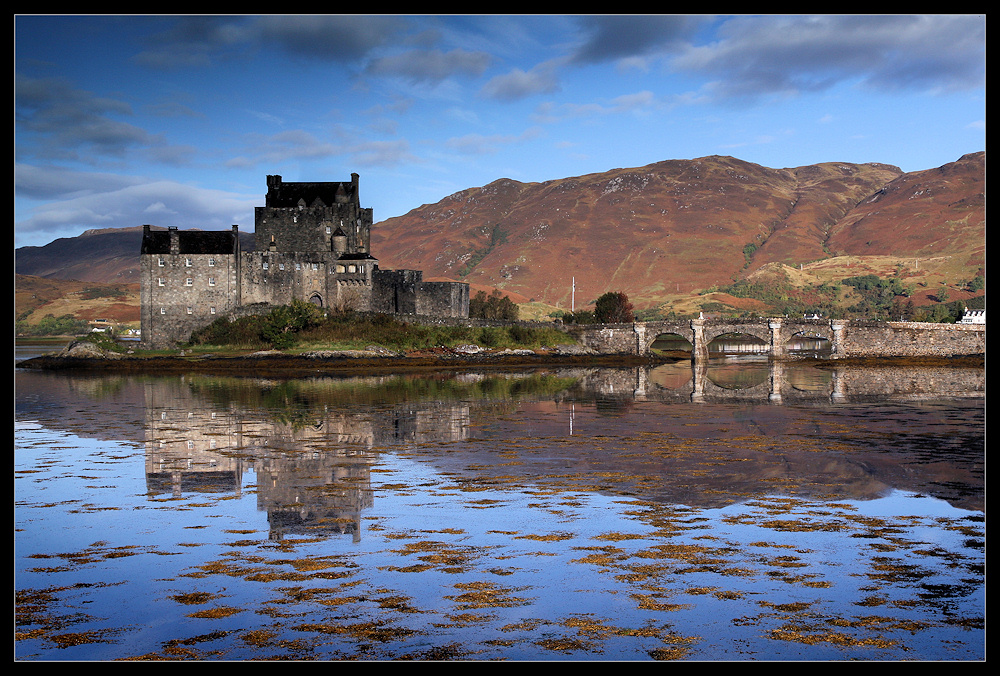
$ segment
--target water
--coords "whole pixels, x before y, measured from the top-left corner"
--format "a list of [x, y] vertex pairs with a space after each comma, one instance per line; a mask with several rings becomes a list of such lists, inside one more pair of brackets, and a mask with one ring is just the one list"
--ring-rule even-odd
[[583, 369], [266, 380], [249, 377], [85, 376], [15, 370], [15, 657], [19, 660], [199, 659], [204, 660], [978, 660], [985, 659], [984, 373], [980, 370], [823, 370], [736, 359], [715, 361], [699, 373], [687, 361], [652, 369]]

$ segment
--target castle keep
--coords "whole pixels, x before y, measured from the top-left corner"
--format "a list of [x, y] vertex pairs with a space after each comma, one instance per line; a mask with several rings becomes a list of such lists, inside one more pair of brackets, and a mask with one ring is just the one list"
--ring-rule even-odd
[[143, 345], [164, 348], [187, 340], [192, 332], [223, 316], [232, 316], [258, 308], [286, 305], [297, 299], [326, 308], [342, 308], [385, 313], [467, 318], [469, 306], [469, 285], [455, 282], [424, 282], [420, 270], [381, 270], [369, 249], [373, 212], [359, 204], [358, 174], [352, 174], [350, 182], [285, 183], [280, 176], [268, 176], [265, 206], [255, 208], [254, 251], [242, 251], [237, 225], [229, 231], [180, 231], [175, 227], [157, 231], [144, 224], [141, 258], [141, 325]]

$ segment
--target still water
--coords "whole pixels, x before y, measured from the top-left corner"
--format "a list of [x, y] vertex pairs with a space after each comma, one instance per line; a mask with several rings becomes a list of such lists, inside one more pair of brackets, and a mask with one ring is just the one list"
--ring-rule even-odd
[[980, 660], [985, 658], [984, 372], [980, 369], [820, 369], [811, 364], [775, 366], [764, 360], [720, 359], [699, 370], [686, 360], [653, 368], [578, 368], [271, 380], [243, 377], [78, 376], [15, 370], [15, 657], [19, 660]]

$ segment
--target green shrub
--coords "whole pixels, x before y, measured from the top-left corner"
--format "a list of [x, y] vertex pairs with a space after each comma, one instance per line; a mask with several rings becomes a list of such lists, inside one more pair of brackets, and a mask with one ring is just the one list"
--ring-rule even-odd
[[483, 346], [490, 348], [498, 347], [503, 339], [503, 330], [496, 327], [484, 327], [480, 329], [477, 343]]
[[190, 341], [191, 345], [209, 345], [259, 349], [266, 347], [288, 349], [297, 345], [322, 346], [328, 349], [363, 349], [371, 344], [395, 350], [418, 349], [474, 343], [491, 348], [507, 346], [534, 347], [572, 342], [568, 335], [548, 327], [527, 327], [520, 325], [501, 327], [442, 326], [410, 324], [390, 315], [359, 313], [337, 313], [327, 317], [311, 305], [303, 303], [274, 309], [266, 314], [242, 318], [232, 321], [221, 317], [208, 326], [193, 333]]
[[494, 289], [488, 297], [484, 291], [480, 291], [470, 300], [469, 309], [469, 318], [475, 318], [508, 321], [516, 321], [519, 316], [519, 308], [509, 297], [502, 295], [498, 289]]

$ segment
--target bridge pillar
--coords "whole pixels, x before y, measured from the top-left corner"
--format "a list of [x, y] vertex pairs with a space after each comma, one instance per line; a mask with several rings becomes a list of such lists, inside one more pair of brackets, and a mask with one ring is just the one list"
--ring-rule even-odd
[[691, 320], [693, 355], [694, 361], [707, 360], [709, 355], [708, 346], [708, 342], [705, 335], [705, 320], [700, 318]]
[[633, 323], [633, 328], [635, 335], [635, 353], [640, 356], [648, 355], [649, 351], [649, 346], [646, 341], [646, 327], [645, 323]]
[[637, 401], [645, 400], [648, 386], [648, 369], [641, 367], [636, 367], [636, 383], [633, 394]]
[[774, 357], [780, 356], [784, 354], [784, 345], [781, 339], [782, 320], [778, 318], [768, 320], [768, 327], [770, 330], [770, 354]]
[[703, 403], [704, 401], [707, 378], [707, 360], [692, 360], [692, 392], [690, 397], [691, 403]]
[[781, 361], [772, 361], [769, 368], [770, 376], [770, 382], [769, 401], [773, 403], [782, 403], [782, 398], [781, 390], [784, 383], [784, 367]]

